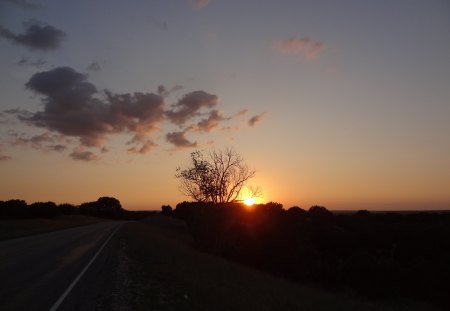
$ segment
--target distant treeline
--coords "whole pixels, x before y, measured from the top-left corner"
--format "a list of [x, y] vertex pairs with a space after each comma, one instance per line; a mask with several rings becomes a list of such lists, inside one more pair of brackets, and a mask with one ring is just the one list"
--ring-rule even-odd
[[415, 213], [403, 214], [390, 212], [373, 214], [368, 211], [359, 211], [352, 214], [333, 214], [324, 207], [314, 206], [307, 211], [298, 207], [293, 207], [287, 210], [283, 209], [281, 204], [275, 203], [256, 205], [249, 209], [240, 204], [216, 204], [183, 202], [177, 205], [174, 211], [170, 206], [162, 206], [163, 213], [186, 220], [189, 228], [200, 247], [210, 252], [290, 279], [321, 284], [329, 288], [352, 291], [373, 298], [391, 298], [408, 297], [433, 302], [445, 308], [450, 308], [448, 296], [450, 288], [450, 213]]
[[67, 204], [57, 204], [53, 202], [37, 202], [30, 204], [23, 200], [16, 200], [0, 201], [0, 219], [15, 219], [38, 218], [49, 218], [66, 215], [86, 215], [90, 216], [110, 219], [125, 220], [140, 219], [148, 216], [152, 212], [144, 211], [129, 211], [122, 208], [120, 201], [112, 197], [101, 197], [96, 201], [83, 203], [79, 205]]

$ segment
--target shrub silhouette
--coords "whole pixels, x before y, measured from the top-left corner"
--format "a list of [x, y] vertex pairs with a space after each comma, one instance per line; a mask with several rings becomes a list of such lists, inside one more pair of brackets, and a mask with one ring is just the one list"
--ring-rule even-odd
[[307, 211], [295, 206], [285, 211], [280, 203], [256, 204], [251, 210], [240, 204], [219, 204], [188, 202], [178, 204], [173, 212], [173, 216], [186, 220], [191, 233], [200, 247], [215, 254], [297, 281], [318, 283], [326, 287], [341, 290], [351, 288], [359, 294], [374, 298], [386, 298], [407, 297], [428, 300], [446, 308], [450, 307], [447, 297], [450, 287], [447, 281], [450, 277], [450, 238], [450, 213], [414, 213], [410, 214], [388, 213], [371, 213], [363, 210], [352, 214], [341, 214], [335, 215], [322, 206], [313, 206]]

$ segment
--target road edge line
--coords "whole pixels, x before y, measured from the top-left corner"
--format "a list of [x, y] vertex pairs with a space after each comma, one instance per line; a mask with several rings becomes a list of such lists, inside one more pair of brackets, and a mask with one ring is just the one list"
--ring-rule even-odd
[[92, 264], [113, 236], [119, 229], [121, 226], [120, 224], [110, 235], [94, 255], [88, 263], [72, 282], [64, 292], [52, 306], [49, 310], [50, 311], [56, 311], [63, 302], [64, 300], [75, 286], [88, 269]]

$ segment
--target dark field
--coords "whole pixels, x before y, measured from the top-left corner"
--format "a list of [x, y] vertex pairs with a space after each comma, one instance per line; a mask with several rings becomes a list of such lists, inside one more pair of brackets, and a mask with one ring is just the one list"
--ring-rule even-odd
[[81, 215], [68, 215], [52, 218], [17, 219], [0, 220], [0, 240], [21, 237], [39, 233], [43, 233], [58, 230], [101, 222], [106, 220], [100, 218]]

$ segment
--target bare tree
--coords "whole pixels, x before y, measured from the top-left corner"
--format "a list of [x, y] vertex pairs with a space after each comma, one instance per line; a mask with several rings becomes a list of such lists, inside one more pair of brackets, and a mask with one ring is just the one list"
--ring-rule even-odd
[[206, 156], [200, 151], [191, 152], [191, 165], [185, 169], [177, 168], [176, 178], [180, 179], [180, 189], [182, 193], [196, 201], [203, 202], [212, 202], [216, 203], [233, 202], [238, 201], [241, 192], [245, 184], [255, 175], [255, 171], [249, 168], [244, 162], [243, 157], [236, 152], [233, 148], [226, 148], [223, 150], [212, 150]]

